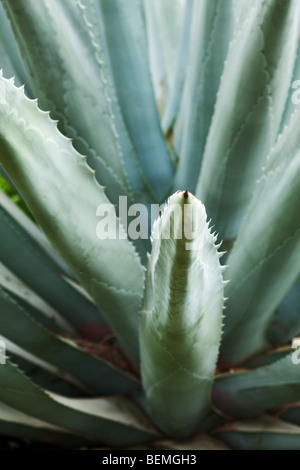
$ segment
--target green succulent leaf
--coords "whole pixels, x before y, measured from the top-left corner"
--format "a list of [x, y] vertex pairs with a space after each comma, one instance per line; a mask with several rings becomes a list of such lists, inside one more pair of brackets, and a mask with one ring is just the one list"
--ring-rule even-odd
[[179, 45], [181, 38], [183, 20], [185, 4], [190, 2], [183, 2], [180, 0], [144, 0], [145, 15], [149, 48], [150, 65], [155, 92], [156, 100], [160, 114], [163, 114], [173, 82], [173, 78], [176, 70]]
[[213, 391], [213, 397], [214, 403], [217, 407], [228, 415], [239, 418], [251, 417], [255, 417], [267, 410], [295, 402], [299, 399], [300, 393], [300, 379], [299, 368], [293, 359], [294, 351], [282, 359], [270, 365], [249, 371], [226, 374], [219, 377], [215, 380]]
[[6, 347], [6, 354], [11, 363], [15, 364], [20, 370], [30, 377], [31, 380], [42, 388], [55, 393], [73, 398], [91, 397], [90, 393], [86, 388], [70, 375], [61, 371], [56, 367], [44, 361], [38, 357], [32, 354], [20, 347], [16, 345], [6, 338], [2, 336]]
[[[204, 418], [200, 422], [197, 428], [196, 433], [207, 433], [211, 432], [215, 428], [219, 427], [226, 422], [225, 416], [218, 410], [212, 407], [211, 406]], [[152, 414], [146, 395], [143, 391], [135, 393], [132, 397], [133, 401], [140, 407], [141, 407], [148, 417], [152, 420]]]
[[187, 440], [174, 441], [170, 440], [160, 441], [155, 444], [156, 449], [169, 450], [184, 450], [188, 451], [193, 450], [231, 450], [224, 443], [219, 440], [212, 437], [206, 434], [201, 434]]
[[[6, 291], [0, 287], [0, 311], [5, 313], [0, 316], [0, 330], [3, 335], [11, 341], [46, 362], [56, 367], [61, 374], [69, 374], [73, 377], [81, 384], [83, 389], [88, 391], [92, 394], [128, 393], [138, 387], [138, 382], [108, 362], [85, 351], [76, 345], [76, 341], [56, 335], [42, 325], [28, 313], [22, 305]], [[94, 380], [96, 375], [99, 380]], [[22, 330], [22, 336], [18, 333]]]
[[289, 292], [276, 311], [275, 315], [274, 315], [270, 333], [271, 339], [275, 344], [285, 344], [300, 333], [300, 276]]
[[[46, 113], [40, 112], [35, 103], [26, 98], [21, 89], [16, 88], [11, 81], [0, 77], [0, 160], [8, 174], [18, 187], [33, 215], [55, 247], [72, 269], [75, 275], [94, 299], [108, 323], [114, 330], [122, 345], [137, 359], [138, 355], [137, 316], [143, 288], [144, 272], [133, 246], [129, 243], [117, 218], [113, 207], [106, 198], [104, 191], [97, 183], [84, 158], [75, 151], [70, 141], [61, 135]], [[96, 233], [98, 220], [96, 216], [97, 209], [100, 204], [105, 204], [106, 210], [111, 211], [111, 219], [116, 230], [116, 238], [98, 239]]]
[[219, 260], [220, 256], [215, 245], [216, 237], [211, 234], [204, 206], [192, 195], [186, 191], [174, 194], [170, 199], [162, 215], [155, 224], [153, 231], [153, 245], [147, 271], [147, 277], [140, 323], [141, 366], [143, 385], [152, 414], [162, 430], [172, 436], [185, 436], [190, 435], [210, 411], [210, 393], [213, 380], [221, 334], [223, 299], [223, 287], [222, 270]]
[[34, 318], [46, 327], [59, 334], [66, 334], [74, 336], [78, 336], [73, 326], [69, 323], [55, 310], [45, 302], [42, 298], [38, 296], [1, 263], [0, 264], [0, 288], [7, 292], [11, 298], [27, 309]]
[[114, 125], [114, 118], [111, 106], [111, 92], [106, 75], [106, 70], [100, 59], [95, 56], [96, 51], [77, 1], [70, 0], [62, 1], [44, 0], [37, 3], [33, 0], [17, 0], [9, 1], [3, 0], [3, 4], [7, 12], [35, 93], [43, 110], [51, 110], [53, 118], [59, 119], [60, 129], [68, 136], [74, 139], [74, 143], [80, 152], [88, 155], [90, 165], [95, 169], [97, 177], [101, 183], [110, 187], [110, 195], [126, 194], [128, 190], [126, 174], [119, 144]]
[[102, 24], [105, 34], [106, 46], [109, 57], [113, 80], [118, 101], [125, 124], [130, 136], [134, 150], [138, 156], [140, 166], [144, 176], [151, 188], [154, 195], [159, 199], [163, 198], [171, 183], [174, 170], [171, 156], [160, 126], [158, 111], [156, 107], [148, 57], [147, 44], [147, 38], [143, 4], [140, 0], [113, 0], [98, 2], [102, 18]]
[[7, 78], [15, 77], [16, 84], [19, 86], [25, 84], [25, 88], [28, 95], [32, 97], [33, 95], [29, 81], [24, 68], [20, 54], [12, 31], [11, 26], [7, 18], [5, 11], [1, 2], [0, 3], [0, 69], [3, 69], [4, 76]]
[[[11, 216], [33, 240], [36, 243], [40, 246], [55, 263], [60, 269], [62, 273], [66, 274], [69, 278], [73, 278], [69, 267], [62, 259], [59, 255], [53, 248], [51, 244], [44, 234], [39, 228], [36, 223], [32, 219], [32, 217], [29, 217], [27, 212], [28, 208], [25, 210], [21, 208], [16, 204], [12, 193], [7, 192], [7, 187], [3, 187], [3, 191], [4, 192], [0, 191], [0, 206], [2, 210], [3, 210]], [[12, 191], [15, 190], [11, 187]]]
[[[0, 109], [0, 436], [19, 437], [66, 448], [79, 446], [163, 450], [300, 449], [300, 336], [299, 302], [300, 248], [300, 0], [11, 0], [0, 0]], [[170, 196], [152, 228], [154, 207]], [[152, 254], [146, 236], [152, 230]], [[143, 236], [134, 241], [133, 226]], [[212, 232], [211, 219], [223, 242]], [[227, 249], [226, 264], [219, 259]]]
[[239, 23], [229, 50], [217, 98], [215, 110], [206, 145], [202, 169], [197, 188], [196, 194], [206, 205], [208, 214], [213, 220], [222, 238], [226, 240], [233, 239], [237, 234], [256, 181], [271, 147], [275, 144], [280, 127], [282, 114], [284, 110], [291, 83], [300, 31], [300, 3], [296, 0], [287, 2], [272, 0], [267, 2], [260, 1], [254, 2], [244, 22]]
[[[108, 197], [113, 203], [119, 204], [118, 195], [127, 195], [129, 188], [131, 200], [133, 196], [147, 204], [151, 201], [153, 194], [145, 176], [134, 147], [121, 111], [120, 105], [118, 101], [111, 64], [110, 53], [107, 43], [103, 14], [100, 0], [76, 0], [78, 11], [83, 21], [90, 37], [90, 41], [91, 53], [98, 64], [99, 70], [104, 81], [106, 89], [106, 93], [105, 97], [110, 107], [111, 124], [114, 130], [115, 136], [119, 144], [126, 171], [130, 184], [130, 188], [122, 185], [114, 172], [100, 159], [96, 166], [93, 163], [94, 154], [91, 163], [95, 168], [98, 166], [99, 181], [103, 181], [106, 186], [106, 190]], [[138, 118], [140, 122], [143, 118], [141, 115]], [[124, 43], [121, 47], [127, 47]], [[122, 52], [126, 54], [128, 50]]]
[[215, 431], [214, 435], [236, 450], [300, 450], [300, 427], [279, 420], [269, 416], [264, 416], [258, 419], [253, 420], [229, 423], [225, 425], [221, 428]]
[[32, 417], [46, 422], [55, 426], [60, 427], [85, 439], [90, 439], [94, 441], [113, 446], [122, 445], [122, 446], [145, 442], [157, 439], [158, 434], [137, 407], [124, 397], [105, 398], [75, 399], [68, 398], [42, 390], [14, 366], [7, 361], [6, 365], [0, 368], [0, 378], [1, 382], [0, 401], [13, 408]]
[[242, 22], [245, 21], [245, 20], [249, 13], [249, 11], [253, 5], [254, 2], [249, 2], [249, 0], [233, 0], [233, 9], [236, 23]]
[[[72, 286], [63, 272], [64, 267], [51, 246], [44, 239], [38, 230], [15, 205], [10, 202], [6, 196], [0, 192], [0, 237], [2, 242], [0, 246], [0, 284], [5, 283], [5, 287], [16, 292], [20, 296], [20, 290], [22, 290], [26, 298], [32, 298], [35, 293], [48, 304], [47, 312], [52, 307], [56, 312], [51, 313], [52, 317], [61, 316], [80, 334], [91, 339], [101, 338], [107, 329], [94, 304]], [[5, 271], [5, 267], [26, 284], [21, 288], [20, 284], [16, 283], [11, 274]], [[40, 302], [34, 302], [36, 308], [44, 310], [45, 305]], [[30, 294], [26, 286], [30, 288], [32, 292]]]
[[299, 105], [300, 96], [299, 93], [300, 81], [299, 83], [300, 71], [300, 42], [299, 40], [296, 56], [294, 68], [293, 75], [290, 86], [289, 93], [287, 98], [285, 110], [283, 114], [282, 122], [281, 127], [282, 131], [284, 130], [285, 126], [289, 124], [291, 117], [296, 110]]
[[25, 414], [10, 407], [0, 402], [0, 434], [5, 436], [18, 437], [23, 436], [36, 442], [40, 442], [51, 445], [59, 445], [65, 447], [76, 447], [84, 445], [91, 445], [92, 441], [87, 439], [85, 440], [75, 435], [73, 435], [62, 428], [54, 426]]
[[130, 195], [149, 203], [154, 193], [159, 199], [163, 196], [171, 182], [174, 171], [171, 155], [162, 133], [156, 108], [147, 52], [146, 29], [141, 0], [123, 3], [119, 1], [69, 0], [65, 2], [42, 0], [37, 9], [34, 1], [15, 0], [11, 2], [3, 0], [33, 85], [41, 106], [45, 110], [50, 109], [54, 118], [59, 119], [59, 127], [66, 136], [73, 138], [78, 152], [88, 155], [89, 165], [95, 169], [97, 180], [106, 186], [108, 196], [113, 203], [117, 204], [119, 195]]
[[[268, 162], [266, 171], [256, 186], [252, 200], [245, 214], [245, 218], [236, 242], [226, 262], [229, 266], [226, 272], [226, 277], [231, 280], [226, 288], [225, 293], [228, 298], [224, 333], [221, 353], [222, 359], [226, 362], [243, 360], [249, 355], [258, 353], [272, 346], [269, 333], [274, 312], [289, 291], [299, 275], [300, 255], [300, 236], [299, 213], [300, 183], [300, 162], [299, 139], [300, 111], [294, 115], [291, 124], [277, 144]], [[281, 160], [277, 151], [278, 146], [281, 150]]]
[[299, 150], [300, 141], [299, 132], [300, 114], [300, 110], [296, 109], [290, 119], [289, 124], [285, 128], [283, 132], [279, 136], [275, 146], [271, 150], [266, 160], [265, 164], [263, 168], [263, 176], [267, 177], [269, 173], [271, 173], [277, 170], [291, 160], [293, 156], [297, 154]]
[[[184, 8], [184, 18], [182, 28], [181, 40], [178, 51], [177, 61], [177, 65], [173, 80], [170, 89], [164, 113], [162, 117], [162, 126], [166, 134], [170, 132], [176, 120], [179, 110], [186, 78], [189, 55], [191, 34], [191, 30], [194, 8], [194, 0], [185, 1]], [[175, 150], [177, 149], [176, 142], [175, 143]], [[178, 133], [176, 136], [179, 139]]]
[[279, 413], [280, 419], [290, 422], [299, 426], [300, 426], [300, 402], [284, 407], [282, 411]]
[[[176, 181], [176, 187], [188, 187], [193, 193], [196, 189], [205, 145], [214, 109], [218, 89], [233, 30], [234, 25], [231, 0], [204, 0], [206, 1], [194, 1], [193, 18], [190, 42], [190, 57], [182, 100], [174, 131], [175, 147], [177, 153], [180, 157]], [[177, 143], [180, 138], [180, 147]]]
[[279, 360], [290, 354], [291, 350], [290, 346], [286, 346], [286, 347], [277, 348], [277, 349], [269, 351], [260, 355], [256, 356], [248, 361], [246, 363], [246, 367], [252, 368], [250, 369], [266, 366], [278, 361]]

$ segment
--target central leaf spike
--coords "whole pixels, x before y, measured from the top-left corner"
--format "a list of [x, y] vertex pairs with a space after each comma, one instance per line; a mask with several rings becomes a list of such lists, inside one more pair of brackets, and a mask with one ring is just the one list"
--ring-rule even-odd
[[216, 236], [211, 233], [204, 205], [186, 189], [171, 196], [160, 218], [155, 222], [152, 235], [153, 241], [152, 253], [149, 260], [140, 324], [141, 367], [143, 384], [150, 408], [156, 422], [164, 432], [175, 437], [184, 437], [192, 434], [210, 411], [210, 397], [221, 336], [224, 285], [216, 242]]

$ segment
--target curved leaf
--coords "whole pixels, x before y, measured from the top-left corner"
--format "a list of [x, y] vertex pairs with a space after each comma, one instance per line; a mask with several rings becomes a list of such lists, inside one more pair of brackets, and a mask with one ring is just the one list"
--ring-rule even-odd
[[286, 104], [285, 111], [283, 115], [281, 126], [281, 130], [283, 131], [285, 126], [289, 124], [291, 117], [299, 105], [299, 87], [300, 83], [298, 81], [300, 77], [300, 41], [299, 39], [298, 48], [296, 54], [296, 56], [293, 74], [290, 85], [289, 93], [287, 99]]
[[222, 238], [226, 240], [233, 239], [237, 234], [245, 211], [262, 167], [271, 148], [275, 144], [280, 127], [282, 116], [290, 86], [299, 39], [300, 29], [300, 3], [296, 0], [278, 2], [274, 0], [263, 2], [259, 0], [253, 4], [244, 22], [239, 24], [230, 47], [218, 95], [213, 119], [208, 138], [196, 194], [206, 205], [208, 214], [213, 220]]
[[279, 415], [281, 420], [282, 419], [295, 424], [299, 426], [300, 426], [300, 402], [298, 402], [298, 403], [287, 406], [281, 411]]
[[48, 330], [29, 314], [23, 306], [18, 303], [16, 299], [12, 298], [9, 293], [0, 287], [0, 330], [3, 335], [11, 341], [44, 361], [51, 364], [63, 373], [69, 374], [85, 387], [90, 393], [105, 394], [127, 393], [138, 387], [138, 383], [135, 379], [124, 373], [105, 360], [90, 354], [77, 346], [75, 341], [58, 336]]
[[273, 153], [274, 159], [270, 159], [268, 163], [269, 171], [265, 173], [257, 185], [251, 202], [245, 215], [244, 221], [235, 244], [226, 261], [229, 266], [225, 276], [231, 281], [226, 288], [225, 294], [228, 298], [224, 333], [221, 354], [224, 361], [238, 361], [267, 349], [272, 346], [269, 335], [273, 314], [296, 280], [299, 274], [300, 258], [300, 232], [299, 209], [300, 187], [300, 162], [299, 137], [300, 111], [294, 117], [294, 123], [277, 143], [281, 150], [276, 159], [276, 146]]
[[269, 365], [277, 361], [290, 354], [291, 350], [290, 346], [285, 346], [287, 347], [278, 348], [274, 350], [272, 350], [257, 356], [247, 361], [246, 365], [247, 369], [248, 367], [252, 369], [261, 367]]
[[122, 115], [143, 173], [157, 199], [162, 199], [171, 183], [174, 172], [171, 156], [161, 129], [154, 94], [148, 58], [146, 30], [142, 0], [111, 0], [109, 2], [100, 0], [99, 5], [102, 16], [102, 26], [105, 32], [106, 44], [117, 97]]
[[[12, 198], [4, 192], [0, 191], [0, 207], [13, 218], [15, 222], [22, 227], [22, 228], [29, 236], [33, 241], [37, 243], [57, 265], [63, 273], [65, 273], [68, 277], [72, 277], [69, 267], [67, 265], [53, 248], [49, 241], [37, 225], [15, 202], [13, 198]], [[12, 185], [11, 180], [8, 184]], [[9, 178], [5, 174], [5, 178]], [[12, 189], [16, 191], [15, 187]], [[4, 171], [2, 167], [0, 168]]]
[[261, 418], [256, 420], [236, 422], [230, 423], [215, 431], [214, 435], [236, 450], [300, 450], [300, 427], [292, 425], [268, 416], [264, 416]]
[[0, 262], [0, 289], [4, 290], [21, 305], [26, 307], [30, 312], [30, 314], [48, 328], [53, 331], [60, 334], [68, 334], [72, 336], [76, 336], [76, 331], [62, 316], [31, 290]]
[[83, 399], [71, 399], [55, 394], [45, 392], [32, 382], [14, 366], [7, 362], [5, 366], [0, 366], [0, 378], [1, 382], [0, 395], [0, 401], [17, 410], [33, 417], [81, 436], [85, 439], [90, 439], [103, 444], [114, 446], [120, 445], [125, 446], [157, 439], [158, 434], [140, 411], [126, 397]]
[[[127, 128], [117, 98], [113, 77], [103, 21], [103, 17], [99, 0], [76, 0], [78, 11], [84, 22], [86, 28], [90, 37], [90, 43], [91, 53], [98, 64], [101, 74], [105, 81], [106, 91], [106, 95], [109, 96], [109, 102], [113, 119], [113, 123], [121, 150], [124, 163], [130, 184], [130, 188], [133, 194], [128, 195], [131, 199], [134, 195], [136, 199], [142, 199], [144, 203], [149, 203], [152, 197], [151, 189], [148, 184], [144, 175]], [[124, 185], [122, 185], [111, 169], [102, 160], [97, 157], [97, 162], [98, 172], [106, 186], [106, 192], [110, 200], [117, 205], [119, 204], [119, 195], [125, 195], [129, 192]], [[87, 153], [86, 144], [81, 153]], [[95, 154], [93, 158], [96, 158]]]
[[90, 165], [95, 169], [98, 180], [105, 185], [114, 184], [122, 195], [128, 193], [127, 180], [117, 135], [114, 124], [114, 117], [111, 105], [111, 92], [102, 61], [95, 54], [95, 48], [77, 2], [72, 0], [58, 1], [41, 0], [37, 4], [35, 0], [18, 0], [10, 1], [2, 0], [3, 5], [6, 9], [22, 54], [23, 60], [41, 107], [52, 112], [53, 117], [60, 120], [59, 125], [64, 134], [74, 139], [74, 143], [80, 152], [88, 155]]
[[[191, 30], [194, 8], [194, 0], [187, 0], [185, 3], [183, 24], [182, 29], [181, 40], [178, 52], [177, 65], [172, 82], [164, 114], [162, 118], [162, 126], [165, 133], [169, 133], [173, 125], [176, 120], [180, 107], [184, 85], [186, 78], [188, 61], [190, 50], [190, 44]], [[175, 151], [177, 150], [176, 139], [175, 140]], [[182, 137], [177, 135], [176, 135], [178, 139]]]
[[15, 77], [16, 84], [19, 86], [21, 85], [25, 85], [26, 92], [29, 96], [33, 97], [33, 93], [30, 86], [29, 81], [24, 68], [20, 54], [12, 31], [11, 26], [7, 18], [5, 11], [1, 2], [0, 3], [0, 69], [3, 69], [4, 76], [7, 78]]
[[267, 177], [269, 173], [276, 171], [280, 167], [284, 166], [286, 161], [290, 161], [294, 155], [298, 153], [300, 142], [299, 132], [300, 114], [300, 109], [298, 109], [292, 114], [289, 124], [285, 128], [283, 132], [279, 136], [275, 146], [271, 150], [266, 160], [265, 164], [263, 168], [263, 175]]
[[294, 364], [292, 352], [282, 359], [270, 365], [249, 371], [223, 375], [219, 377], [215, 380], [213, 391], [213, 397], [214, 403], [217, 407], [228, 415], [239, 418], [255, 417], [269, 409], [295, 402], [299, 399], [300, 393], [300, 382], [299, 365]]
[[[127, 2], [125, 8], [121, 1], [100, 2], [93, 0], [55, 2], [47, 0], [40, 1], [37, 9], [34, 1], [17, 0], [10, 2], [3, 0], [37, 94], [43, 108], [51, 110], [54, 116], [60, 119], [60, 127], [65, 135], [73, 138], [77, 149], [89, 157], [89, 164], [95, 169], [98, 180], [108, 187], [108, 194], [114, 204], [118, 202], [118, 196], [130, 192], [127, 174], [137, 198], [142, 196], [149, 199], [149, 182], [158, 197], [162, 197], [170, 184], [174, 170], [168, 149], [162, 134], [155, 104], [147, 55], [146, 34], [140, 1]], [[160, 156], [158, 165], [152, 163], [156, 156]]]
[[34, 382], [45, 390], [73, 398], [91, 397], [91, 395], [89, 391], [72, 376], [63, 372], [56, 367], [46, 362], [34, 355], [16, 345], [6, 338], [2, 337], [5, 343], [7, 356], [10, 361], [14, 364]]
[[168, 440], [164, 441], [158, 441], [155, 445], [155, 449], [168, 450], [182, 450], [186, 451], [195, 450], [231, 450], [224, 443], [206, 434], [201, 434], [186, 441], [185, 440], [175, 441]]
[[[63, 277], [60, 266], [57, 266], [56, 258], [53, 260], [52, 249], [49, 257], [49, 248], [45, 253], [45, 243], [41, 242], [41, 238], [20, 216], [20, 212], [15, 207], [12, 211], [13, 203], [8, 204], [7, 198], [0, 194], [0, 259], [2, 263], [31, 289], [56, 310], [56, 314], [60, 314], [78, 333], [88, 338], [101, 338], [107, 328], [95, 306], [72, 287]], [[5, 284], [11, 284], [11, 281]]]
[[183, 15], [185, 7], [189, 2], [180, 0], [143, 0], [145, 8], [145, 15], [147, 30], [147, 35], [149, 47], [150, 65], [158, 108], [161, 115], [163, 114], [171, 87], [173, 82], [173, 77], [175, 72], [179, 46], [182, 34]]
[[[114, 209], [107, 199], [102, 188], [98, 185], [84, 158], [75, 151], [70, 141], [61, 135], [48, 115], [39, 111], [36, 105], [25, 97], [21, 89], [17, 89], [10, 81], [0, 78], [0, 159], [6, 171], [16, 185], [34, 216], [48, 237], [100, 308], [104, 317], [115, 332], [121, 343], [136, 359], [138, 355], [137, 316], [142, 294], [144, 275], [144, 270], [133, 247], [128, 241], [116, 217]], [[111, 222], [115, 228], [114, 238], [98, 239], [96, 233], [98, 220], [96, 214], [100, 204], [111, 212]]]
[[16, 410], [0, 402], [0, 434], [5, 436], [18, 437], [18, 438], [23, 437], [28, 439], [32, 439], [36, 442], [40, 442], [51, 445], [57, 445], [65, 447], [77, 447], [84, 444], [90, 444], [91, 446], [92, 441], [87, 439], [85, 440], [64, 430], [64, 429], [39, 420]]
[[[233, 23], [232, 4], [231, 0], [206, 0], [194, 2], [193, 18], [190, 42], [190, 54], [187, 66], [187, 74], [181, 106], [174, 131], [175, 137], [175, 148], [180, 157], [178, 170], [176, 178], [176, 188], [186, 187], [194, 193], [198, 181], [204, 149], [214, 110], [217, 93], [219, 87], [224, 65], [233, 31]], [[181, 143], [179, 149], [177, 143], [178, 135]]]
[[277, 344], [284, 344], [300, 333], [300, 276], [287, 295], [278, 308], [273, 318], [273, 320], [270, 333], [272, 341]]

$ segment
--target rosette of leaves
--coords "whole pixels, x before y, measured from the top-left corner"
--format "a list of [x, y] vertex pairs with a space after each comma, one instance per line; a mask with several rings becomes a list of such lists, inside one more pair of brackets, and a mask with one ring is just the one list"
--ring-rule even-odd
[[[296, 0], [66, 0], [2, 0], [0, 10], [0, 151], [1, 172], [28, 207], [35, 223], [2, 192], [0, 196], [0, 355], [0, 434], [68, 447], [89, 446], [127, 447], [146, 444], [152, 448], [187, 449], [300, 449], [300, 373], [296, 337], [300, 331], [299, 273], [300, 269], [300, 110], [298, 106], [300, 3]], [[119, 201], [123, 195], [135, 212], [128, 213], [129, 221], [145, 207], [166, 202], [152, 229], [151, 243], [144, 237], [128, 237]], [[97, 238], [98, 209], [105, 204], [118, 237]], [[139, 218], [132, 221], [145, 236], [149, 221]]]

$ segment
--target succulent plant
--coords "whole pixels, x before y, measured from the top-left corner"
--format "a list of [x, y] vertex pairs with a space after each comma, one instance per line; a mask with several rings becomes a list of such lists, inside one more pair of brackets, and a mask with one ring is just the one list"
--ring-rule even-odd
[[[0, 17], [0, 157], [2, 174], [26, 203], [35, 223], [6, 195], [0, 192], [0, 434], [23, 437], [60, 446], [109, 446], [113, 448], [143, 445], [158, 449], [300, 449], [300, 356], [295, 339], [300, 331], [300, 218], [300, 110], [298, 104], [300, 72], [300, 2], [296, 0], [20, 0], [1, 0]], [[153, 205], [159, 214], [150, 233]]]

